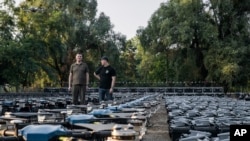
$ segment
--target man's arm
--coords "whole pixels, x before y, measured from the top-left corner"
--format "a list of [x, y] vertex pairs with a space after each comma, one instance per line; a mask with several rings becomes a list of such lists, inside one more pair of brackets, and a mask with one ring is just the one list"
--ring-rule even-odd
[[72, 78], [72, 73], [70, 73], [69, 76], [69, 88], [68, 86], [69, 92], [71, 90], [71, 86]]
[[116, 76], [112, 76], [112, 80], [111, 84], [110, 93], [113, 93], [113, 88], [114, 90], [116, 80]]
[[100, 80], [100, 76], [98, 75], [94, 72], [94, 76], [99, 80]]
[[86, 86], [90, 85], [89, 84], [89, 73], [87, 71], [86, 76]]

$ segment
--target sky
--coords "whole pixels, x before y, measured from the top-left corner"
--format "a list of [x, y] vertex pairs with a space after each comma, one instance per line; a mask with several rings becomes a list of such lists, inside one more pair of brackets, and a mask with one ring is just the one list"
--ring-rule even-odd
[[[152, 14], [160, 7], [160, 3], [168, 1], [166, 0], [97, 0], [98, 4], [97, 8], [98, 12], [98, 16], [100, 12], [104, 12], [106, 15], [110, 17], [110, 21], [114, 26], [114, 30], [115, 32], [119, 32], [127, 36], [127, 39], [130, 39], [136, 35], [136, 30], [141, 26], [146, 27], [148, 22], [149, 21]], [[16, 0], [17, 5], [20, 1], [24, 1], [22, 0]]]
[[146, 27], [148, 22], [149, 21], [152, 14], [160, 7], [160, 3], [165, 2], [167, 1], [165, 0], [97, 0], [98, 4], [98, 13], [103, 12], [108, 16], [109, 16], [111, 21], [114, 26], [114, 31], [119, 32], [127, 36], [127, 40], [135, 36], [136, 34], [136, 30], [141, 26]]

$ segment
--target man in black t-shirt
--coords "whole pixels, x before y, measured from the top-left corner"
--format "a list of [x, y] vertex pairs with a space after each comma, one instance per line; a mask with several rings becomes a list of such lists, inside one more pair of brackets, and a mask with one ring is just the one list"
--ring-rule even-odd
[[114, 68], [110, 66], [108, 58], [105, 56], [101, 58], [101, 64], [102, 66], [97, 69], [94, 73], [94, 76], [100, 81], [99, 88], [99, 102], [106, 100], [111, 100], [114, 98], [112, 97], [114, 86], [115, 86], [116, 76], [116, 72]]

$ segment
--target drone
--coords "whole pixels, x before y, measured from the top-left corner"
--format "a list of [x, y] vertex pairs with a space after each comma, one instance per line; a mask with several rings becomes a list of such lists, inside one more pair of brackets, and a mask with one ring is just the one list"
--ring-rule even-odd
[[[119, 103], [121, 104], [106, 102], [101, 103], [98, 105], [93, 104], [81, 105], [72, 105], [68, 104], [62, 108], [58, 107], [56, 103], [63, 101], [62, 98], [38, 98], [29, 100], [34, 107], [30, 107], [38, 110], [34, 110], [22, 112], [15, 107], [23, 105], [22, 99], [14, 100], [13, 102], [5, 100], [2, 102], [7, 106], [11, 109], [6, 111], [0, 116], [1, 126], [4, 127], [0, 134], [5, 139], [22, 141], [23, 140], [32, 140], [35, 138], [43, 138], [48, 140], [65, 139], [73, 139], [71, 138], [88, 140], [99, 139], [108, 139], [108, 141], [117, 141], [126, 139], [128, 141], [137, 141], [142, 139], [146, 132], [150, 117], [154, 110], [157, 109], [159, 103], [157, 99], [160, 95], [156, 94], [154, 95], [150, 95], [139, 97], [137, 99]], [[44, 102], [56, 105], [53, 108], [44, 106]], [[68, 97], [64, 97], [64, 101], [66, 101]], [[145, 102], [147, 103], [145, 107]]]

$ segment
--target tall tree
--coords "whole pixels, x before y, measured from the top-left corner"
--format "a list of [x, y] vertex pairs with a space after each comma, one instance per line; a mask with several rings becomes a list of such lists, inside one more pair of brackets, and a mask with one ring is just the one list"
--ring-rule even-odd
[[78, 50], [83, 52], [85, 61], [90, 65], [90, 72], [93, 72], [97, 66], [102, 55], [108, 55], [116, 68], [120, 68], [119, 58], [121, 49], [125, 46], [126, 38], [123, 34], [113, 32], [113, 27], [108, 16], [103, 13], [96, 15], [97, 0], [75, 0], [71, 1], [59, 0], [28, 0], [24, 1], [17, 7], [14, 6], [14, 0], [4, 0], [2, 4], [4, 8], [0, 10], [1, 14], [0, 21], [0, 69], [0, 79], [2, 84], [6, 83], [18, 85], [29, 86], [40, 83], [42, 87], [47, 85], [41, 83], [50, 83], [54, 86], [60, 85], [63, 86], [65, 81], [67, 82], [70, 65], [74, 62], [74, 55]]
[[193, 77], [193, 81], [216, 81], [222, 84], [227, 88], [231, 86], [242, 85], [246, 85], [249, 78], [248, 68], [249, 64], [245, 56], [249, 53], [249, 26], [249, 7], [246, 1], [242, 1], [243, 3], [233, 0], [218, 1], [214, 0], [207, 1], [193, 0], [171, 0], [168, 2], [162, 3], [160, 7], [152, 16], [146, 28], [142, 28], [138, 30], [138, 35], [143, 47], [148, 51], [153, 54], [165, 52], [166, 66], [165, 64], [166, 70], [165, 78], [168, 80], [183, 81], [191, 81]]
[[[24, 1], [20, 6], [17, 13], [19, 19], [18, 22], [18, 28], [20, 29], [19, 40], [28, 48], [34, 51], [33, 56], [40, 64], [42, 68], [50, 77], [50, 79], [59, 81], [62, 87], [63, 82], [67, 82], [67, 79], [70, 65], [74, 60], [74, 53], [79, 50], [83, 52], [85, 59], [93, 58], [99, 61], [100, 56], [114, 49], [113, 53], [119, 54], [117, 43], [116, 45], [118, 35], [112, 31], [112, 25], [109, 19], [109, 17], [102, 13], [96, 19], [96, 8], [97, 4], [96, 0], [81, 0], [67, 1], [55, 0], [51, 1], [35, 0], [33, 1]], [[91, 72], [94, 68], [93, 62], [86, 60], [90, 65]], [[92, 57], [88, 54], [96, 54], [97, 56]]]

